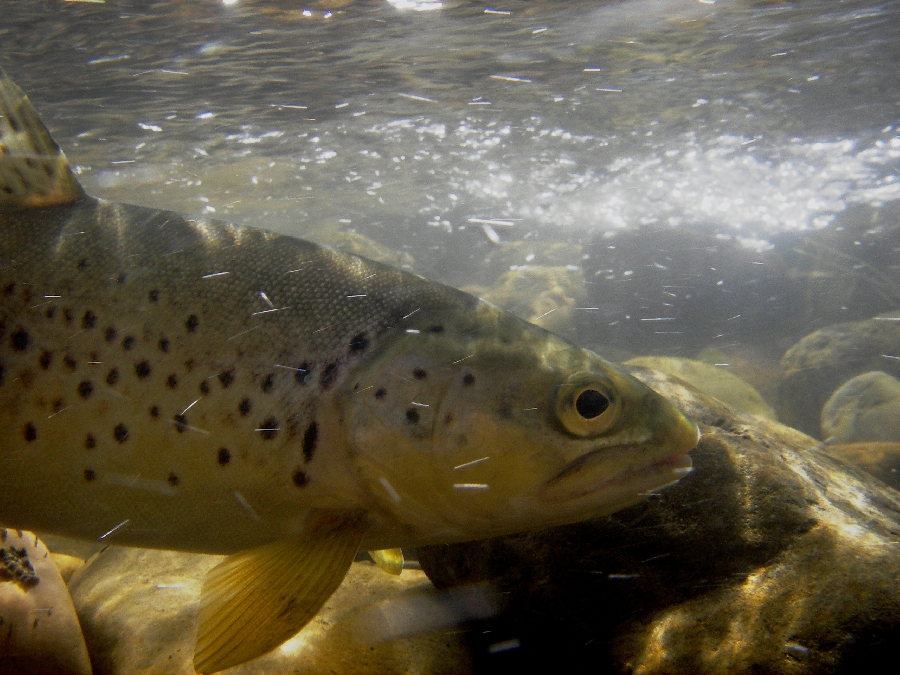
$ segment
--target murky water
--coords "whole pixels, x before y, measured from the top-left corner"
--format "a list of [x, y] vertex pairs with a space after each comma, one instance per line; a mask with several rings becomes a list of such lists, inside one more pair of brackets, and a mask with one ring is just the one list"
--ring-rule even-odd
[[558, 311], [560, 322], [547, 324], [615, 359], [650, 352], [694, 357], [703, 350], [727, 361], [739, 351], [749, 378], [775, 406], [773, 364], [796, 339], [824, 326], [898, 309], [900, 293], [900, 3], [885, 1], [596, 0], [499, 3], [323, 0], [304, 4], [285, 0], [46, 2], [4, 0], [0, 12], [0, 64], [30, 97], [91, 193], [100, 197], [196, 213], [352, 246], [340, 233], [357, 232], [387, 247], [385, 258], [430, 277], [485, 293], [505, 272], [546, 264], [553, 293], [520, 311], [537, 320]]

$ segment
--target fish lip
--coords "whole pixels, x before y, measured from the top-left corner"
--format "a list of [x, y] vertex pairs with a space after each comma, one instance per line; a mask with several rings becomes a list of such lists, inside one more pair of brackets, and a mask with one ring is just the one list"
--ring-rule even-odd
[[[608, 488], [624, 485], [631, 481], [651, 478], [655, 474], [661, 477], [669, 474], [669, 480], [664, 479], [646, 491], [659, 489], [675, 482], [692, 470], [693, 463], [688, 450], [679, 449], [661, 458], [643, 465], [632, 467], [600, 482], [587, 481], [586, 485], [580, 489], [566, 490], [564, 486], [570, 477], [577, 482], [577, 474], [582, 467], [603, 453], [611, 451], [610, 447], [602, 447], [586, 453], [566, 466], [555, 476], [547, 481], [540, 491], [540, 496], [547, 501], [565, 501], [580, 498]], [[626, 450], [631, 446], [618, 446], [618, 450]], [[562, 494], [557, 495], [557, 488]], [[635, 449], [641, 447], [636, 444]]]

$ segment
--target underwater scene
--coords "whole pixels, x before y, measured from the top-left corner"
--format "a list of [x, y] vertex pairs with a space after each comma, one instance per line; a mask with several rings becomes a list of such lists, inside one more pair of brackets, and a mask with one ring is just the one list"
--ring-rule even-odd
[[519, 673], [541, 669], [608, 674], [850, 673], [894, 662], [900, 611], [900, 3], [881, 0], [1, 0], [0, 5], [0, 674]]

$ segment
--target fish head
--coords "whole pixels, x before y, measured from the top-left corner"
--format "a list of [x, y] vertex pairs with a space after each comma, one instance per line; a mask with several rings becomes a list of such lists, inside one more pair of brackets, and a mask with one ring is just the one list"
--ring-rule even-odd
[[698, 428], [667, 400], [617, 366], [546, 331], [482, 303], [473, 312], [457, 317], [420, 317], [415, 328], [405, 328], [362, 369], [345, 403], [352, 460], [374, 503], [375, 530], [383, 530], [384, 547], [469, 540], [570, 523], [604, 515], [642, 500], [649, 492], [679, 480], [692, 466], [687, 454], [698, 442]]

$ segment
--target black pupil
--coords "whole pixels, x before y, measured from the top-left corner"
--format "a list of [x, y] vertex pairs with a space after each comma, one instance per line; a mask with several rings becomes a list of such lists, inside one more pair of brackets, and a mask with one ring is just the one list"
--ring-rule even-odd
[[586, 419], [591, 419], [595, 418], [604, 412], [609, 406], [609, 399], [597, 390], [587, 389], [580, 394], [577, 398], [575, 404], [576, 409], [580, 416]]

